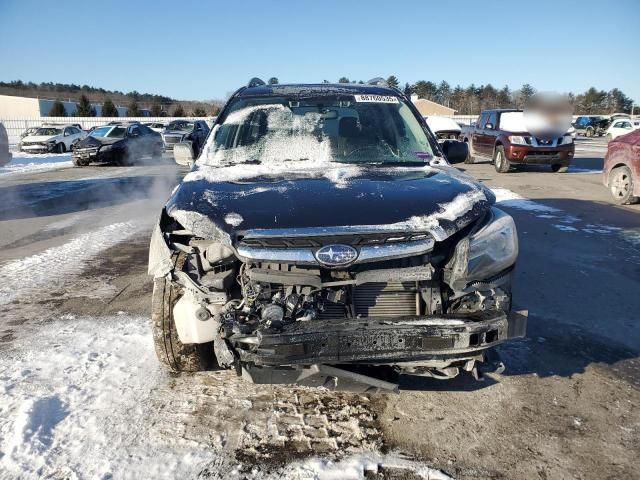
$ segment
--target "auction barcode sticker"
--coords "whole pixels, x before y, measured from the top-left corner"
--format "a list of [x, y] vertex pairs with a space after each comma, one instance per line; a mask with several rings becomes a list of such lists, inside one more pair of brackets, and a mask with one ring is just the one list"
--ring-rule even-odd
[[358, 102], [382, 103], [398, 103], [398, 98], [395, 96], [373, 95], [354, 95], [355, 101]]

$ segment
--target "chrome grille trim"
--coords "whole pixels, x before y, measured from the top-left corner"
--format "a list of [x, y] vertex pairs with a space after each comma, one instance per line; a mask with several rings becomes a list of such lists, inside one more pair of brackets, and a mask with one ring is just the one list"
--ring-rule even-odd
[[[351, 264], [356, 264], [396, 259], [424, 254], [432, 251], [436, 241], [429, 239], [407, 242], [379, 245], [367, 245], [359, 248], [359, 257]], [[240, 244], [237, 248], [237, 253], [241, 260], [245, 261], [319, 265], [314, 255], [315, 249], [307, 248], [264, 248], [252, 247]]]

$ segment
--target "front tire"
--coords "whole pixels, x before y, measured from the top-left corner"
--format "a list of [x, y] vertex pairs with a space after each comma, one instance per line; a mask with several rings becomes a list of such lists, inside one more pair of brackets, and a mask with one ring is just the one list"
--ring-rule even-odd
[[61, 142], [57, 144], [56, 144], [54, 148], [54, 152], [60, 154], [65, 153], [66, 151], [65, 143]]
[[634, 180], [630, 169], [625, 166], [621, 166], [612, 170], [610, 174], [609, 183], [609, 188], [614, 202], [620, 205], [636, 203], [638, 202], [639, 198], [633, 195], [634, 187]]
[[165, 278], [155, 279], [152, 300], [152, 324], [154, 344], [157, 357], [165, 369], [175, 373], [184, 372], [212, 371], [217, 365], [213, 349], [213, 342], [201, 344], [183, 344], [178, 337], [173, 316], [173, 307], [181, 295], [176, 286]]
[[507, 173], [510, 168], [510, 162], [506, 157], [504, 151], [504, 146], [499, 146], [495, 148], [494, 157], [494, 164], [495, 170], [499, 173]]
[[586, 137], [590, 137], [589, 138], [594, 136], [594, 131], [592, 127], [588, 127], [585, 133]]

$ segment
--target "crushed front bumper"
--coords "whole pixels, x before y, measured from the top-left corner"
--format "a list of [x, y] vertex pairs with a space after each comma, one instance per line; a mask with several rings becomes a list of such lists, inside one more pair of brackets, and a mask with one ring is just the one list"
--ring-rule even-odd
[[346, 364], [391, 365], [408, 362], [442, 360], [453, 361], [467, 358], [511, 338], [524, 336], [526, 331], [527, 312], [512, 312], [508, 315], [501, 311], [491, 311], [473, 316], [451, 315], [402, 318], [398, 319], [366, 318], [297, 322], [287, 326], [281, 331], [260, 331], [255, 335], [234, 334], [227, 337], [238, 353], [241, 361], [260, 366], [299, 366], [317, 364]]

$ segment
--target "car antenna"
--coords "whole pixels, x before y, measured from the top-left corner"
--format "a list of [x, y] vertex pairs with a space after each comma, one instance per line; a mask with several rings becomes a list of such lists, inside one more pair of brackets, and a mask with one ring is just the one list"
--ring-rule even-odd
[[247, 88], [257, 87], [258, 86], [262, 86], [266, 85], [264, 81], [259, 78], [255, 77], [253, 77], [249, 82], [247, 85]]

